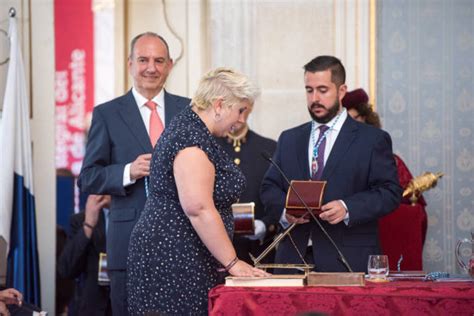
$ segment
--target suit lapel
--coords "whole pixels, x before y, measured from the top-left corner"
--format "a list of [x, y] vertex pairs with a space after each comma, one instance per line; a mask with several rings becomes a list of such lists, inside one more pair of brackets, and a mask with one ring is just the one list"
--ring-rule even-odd
[[165, 95], [164, 94], [165, 102], [165, 126], [167, 126], [171, 121], [174, 117], [180, 110], [178, 102], [176, 100], [175, 96], [172, 95], [164, 91]]
[[119, 111], [120, 115], [130, 130], [137, 140], [137, 141], [144, 150], [146, 152], [152, 152], [153, 149], [151, 144], [150, 139], [145, 126], [137, 105], [132, 93], [131, 89], [124, 97], [119, 99], [120, 105]]
[[[296, 143], [296, 151], [298, 162], [298, 166], [302, 173], [303, 177], [302, 179], [309, 179], [311, 178], [310, 174], [308, 156], [308, 146], [310, 138], [311, 130], [311, 123], [303, 125], [299, 132]], [[306, 153], [304, 154], [297, 154], [299, 153]]]
[[324, 180], [329, 179], [332, 172], [334, 171], [338, 164], [345, 155], [350, 146], [354, 140], [356, 136], [358, 128], [357, 127], [354, 120], [348, 116], [341, 129], [334, 145], [328, 158], [325, 166], [323, 172], [322, 179]]

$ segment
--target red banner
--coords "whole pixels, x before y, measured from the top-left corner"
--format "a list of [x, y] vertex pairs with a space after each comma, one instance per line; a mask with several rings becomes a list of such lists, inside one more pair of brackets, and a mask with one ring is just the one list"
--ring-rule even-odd
[[87, 118], [89, 117], [94, 105], [94, 61], [93, 50], [94, 34], [92, 4], [92, 0], [55, 0], [55, 59], [56, 63], [55, 82], [56, 124], [56, 169], [63, 168], [71, 170], [74, 175], [79, 175], [85, 150]]

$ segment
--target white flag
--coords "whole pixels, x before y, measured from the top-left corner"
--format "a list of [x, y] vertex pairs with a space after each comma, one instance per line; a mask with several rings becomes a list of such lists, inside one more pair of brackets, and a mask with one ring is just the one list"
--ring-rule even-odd
[[30, 119], [25, 77], [24, 74], [24, 68], [19, 43], [16, 18], [10, 18], [10, 27], [9, 31], [10, 43], [10, 60], [8, 66], [8, 70], [3, 107], [2, 122], [0, 130], [0, 234], [7, 242], [7, 250], [10, 245], [10, 237], [11, 223], [15, 190], [14, 188], [15, 178], [20, 179], [23, 187], [33, 197], [32, 168], [31, 141], [29, 119]]

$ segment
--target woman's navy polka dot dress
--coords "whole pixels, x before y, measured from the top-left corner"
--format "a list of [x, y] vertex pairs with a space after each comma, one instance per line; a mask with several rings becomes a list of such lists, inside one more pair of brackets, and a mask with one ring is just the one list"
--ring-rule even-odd
[[189, 107], [178, 114], [165, 130], [155, 148], [152, 158], [149, 191], [149, 195], [144, 209], [132, 233], [129, 247], [127, 287], [130, 315], [142, 315], [149, 311], [154, 311], [167, 315], [207, 315], [207, 292], [218, 283], [218, 269], [220, 265], [203, 244], [180, 205], [175, 180], [173, 174], [173, 163], [178, 151], [195, 145], [204, 151], [216, 169], [214, 192], [214, 203], [221, 216], [228, 234], [232, 236], [233, 226], [233, 218], [231, 204], [236, 202], [245, 185], [245, 177], [215, 140], [201, 119]]

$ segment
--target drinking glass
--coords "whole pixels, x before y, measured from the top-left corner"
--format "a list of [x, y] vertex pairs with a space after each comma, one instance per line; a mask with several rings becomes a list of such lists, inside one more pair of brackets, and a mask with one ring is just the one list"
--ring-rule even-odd
[[389, 273], [389, 265], [388, 256], [386, 255], [370, 255], [368, 261], [368, 271], [369, 279], [378, 280], [385, 280], [387, 277]]

